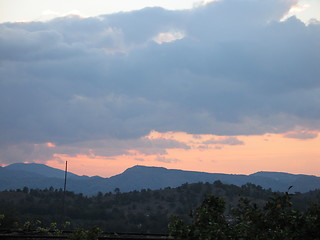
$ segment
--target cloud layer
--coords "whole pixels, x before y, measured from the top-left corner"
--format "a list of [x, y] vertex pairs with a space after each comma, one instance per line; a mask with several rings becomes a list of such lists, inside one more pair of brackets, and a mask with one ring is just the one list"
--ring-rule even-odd
[[28, 144], [52, 142], [60, 145], [80, 142], [116, 139], [135, 139], [146, 135], [153, 130], [161, 132], [172, 131], [181, 131], [193, 134], [237, 135], [244, 134], [283, 133], [294, 129], [298, 126], [311, 130], [320, 130], [320, 24], [316, 22], [306, 25], [294, 17], [280, 21], [298, 1], [294, 0], [224, 0], [209, 3], [191, 10], [171, 11], [159, 8], [147, 8], [142, 10], [101, 16], [94, 18], [65, 17], [46, 22], [8, 23], [0, 25], [0, 112], [0, 144], [5, 148], [18, 144]]

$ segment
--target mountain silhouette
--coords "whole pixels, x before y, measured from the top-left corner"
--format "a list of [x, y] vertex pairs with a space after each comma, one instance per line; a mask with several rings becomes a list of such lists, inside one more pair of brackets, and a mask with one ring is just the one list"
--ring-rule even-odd
[[[148, 189], [154, 190], [169, 187], [176, 187], [185, 183], [206, 182], [212, 183], [218, 180], [227, 184], [233, 184], [239, 186], [249, 183], [259, 185], [266, 189], [270, 188], [274, 191], [287, 191], [290, 186], [292, 186], [291, 192], [306, 192], [311, 190], [320, 189], [320, 177], [298, 174], [300, 175], [280, 172], [259, 172], [249, 175], [224, 174], [218, 173], [211, 173], [168, 169], [161, 167], [150, 167], [137, 165], [126, 170], [122, 173], [109, 178], [81, 176], [68, 172], [67, 190], [90, 195], [100, 192], [113, 192], [117, 187], [122, 192], [127, 192], [135, 190]], [[28, 164], [22, 163], [16, 163], [4, 167], [0, 167], [0, 190], [21, 189], [25, 186], [32, 188], [44, 189], [52, 186], [56, 189], [63, 188], [64, 178], [64, 171], [41, 164], [32, 163]]]

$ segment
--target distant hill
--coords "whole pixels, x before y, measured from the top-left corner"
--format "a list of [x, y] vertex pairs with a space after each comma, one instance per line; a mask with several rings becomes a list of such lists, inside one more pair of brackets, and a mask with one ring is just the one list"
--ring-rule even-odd
[[[63, 178], [64, 180], [65, 171], [47, 166], [43, 164], [29, 163], [30, 164], [20, 163], [16, 163], [9, 165], [4, 168], [11, 170], [33, 173], [44, 176], [44, 177], [57, 178]], [[71, 173], [68, 173], [68, 178], [77, 179], [83, 179], [84, 177], [88, 178], [90, 177], [84, 176], [79, 176], [75, 174]]]
[[[80, 176], [72, 173], [68, 173], [68, 181], [67, 190], [90, 195], [99, 192], [113, 192], [115, 188], [119, 188], [121, 192], [127, 192], [135, 190], [148, 189], [154, 190], [169, 187], [176, 187], [186, 183], [207, 182], [212, 183], [218, 180], [224, 183], [240, 186], [247, 183], [252, 183], [261, 186], [266, 189], [270, 188], [274, 191], [286, 191], [290, 186], [294, 186], [291, 191], [296, 192], [306, 192], [316, 189], [320, 189], [320, 178], [315, 176], [305, 175], [298, 175], [286, 173], [274, 172], [259, 172], [249, 175], [239, 175], [211, 173], [178, 170], [174, 170], [158, 167], [135, 166], [126, 170], [120, 174], [109, 178]], [[55, 188], [63, 188], [64, 171], [46, 166], [42, 164], [28, 164], [20, 163], [6, 166], [7, 167], [0, 167], [0, 190], [22, 188], [26, 186], [30, 188], [36, 188], [43, 189], [52, 186]]]

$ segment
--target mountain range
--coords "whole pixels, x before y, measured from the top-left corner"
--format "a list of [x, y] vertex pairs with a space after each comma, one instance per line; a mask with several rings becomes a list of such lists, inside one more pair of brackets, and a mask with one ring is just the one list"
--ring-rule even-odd
[[[185, 183], [206, 182], [212, 183], [218, 180], [226, 184], [233, 184], [239, 186], [249, 183], [257, 184], [266, 189], [270, 188], [274, 191], [287, 191], [290, 186], [292, 186], [291, 192], [306, 192], [320, 188], [320, 177], [309, 175], [282, 173], [284, 172], [267, 172], [263, 171], [248, 175], [242, 175], [228, 174], [199, 172], [168, 169], [161, 167], [150, 167], [137, 165], [126, 170], [122, 173], [109, 178], [81, 176], [68, 172], [67, 177], [67, 190], [88, 195], [92, 195], [101, 192], [113, 192], [117, 187], [122, 192], [127, 192], [135, 190], [148, 189], [154, 190], [169, 187], [176, 187]], [[63, 188], [65, 172], [42, 164], [30, 163], [31, 164], [20, 163], [16, 163], [4, 167], [0, 167], [0, 190], [21, 189], [25, 186], [32, 188], [44, 189], [52, 186], [56, 189]]]

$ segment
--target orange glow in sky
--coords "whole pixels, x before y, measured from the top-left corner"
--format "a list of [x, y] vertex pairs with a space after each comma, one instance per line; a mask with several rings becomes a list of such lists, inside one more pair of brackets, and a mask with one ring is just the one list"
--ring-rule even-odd
[[177, 169], [215, 173], [242, 174], [250, 174], [259, 171], [270, 171], [287, 172], [297, 174], [306, 174], [320, 176], [320, 137], [315, 133], [309, 138], [303, 138], [299, 139], [290, 137], [294, 133], [282, 134], [269, 134], [253, 136], [231, 136], [195, 135], [179, 132], [169, 132], [165, 133], [151, 132], [145, 139], [159, 139], [176, 140], [189, 146], [189, 149], [181, 148], [174, 148], [166, 149], [166, 154], [144, 154], [134, 149], [130, 149], [127, 154], [118, 155], [110, 157], [106, 157], [93, 155], [76, 155], [56, 154], [55, 157], [60, 160], [51, 160], [46, 163], [53, 167], [64, 169], [64, 161], [68, 161], [69, 165], [69, 171], [81, 175], [98, 175], [104, 177], [108, 177], [122, 173], [126, 169], [136, 165], [164, 167], [170, 169]]
[[[271, 171], [320, 176], [320, 148], [319, 79], [320, 0], [229, 1], [217, 0], [100, 0], [88, 1], [0, 0], [0, 49], [6, 49], [1, 55], [0, 108], [0, 164], [6, 165], [18, 162], [46, 164], [63, 170], [67, 160], [69, 171], [79, 175], [110, 177], [118, 174], [135, 165], [152, 166], [213, 173], [250, 174], [260, 171]], [[186, 132], [226, 134], [266, 134], [256, 135], [221, 136], [209, 134], [191, 134]], [[151, 129], [162, 131], [187, 131], [183, 132], [156, 132]], [[31, 21], [22, 24], [18, 21]]]

